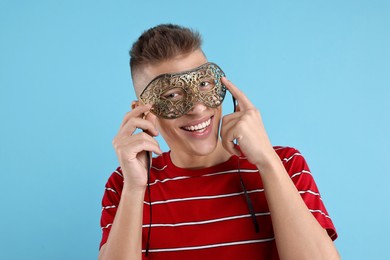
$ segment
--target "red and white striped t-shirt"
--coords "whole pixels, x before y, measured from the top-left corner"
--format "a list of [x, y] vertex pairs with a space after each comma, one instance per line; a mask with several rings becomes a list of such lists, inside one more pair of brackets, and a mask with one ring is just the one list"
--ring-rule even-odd
[[[149, 255], [147, 259], [279, 259], [277, 253], [269, 209], [266, 200], [261, 177], [256, 167], [243, 158], [233, 156], [224, 163], [204, 169], [191, 170], [177, 167], [172, 163], [169, 152], [153, 159], [150, 184], [153, 213]], [[337, 238], [337, 233], [320, 196], [318, 189], [303, 156], [296, 149], [288, 147], [274, 147], [276, 151], [306, 204], [308, 208], [333, 240]], [[101, 219], [101, 226], [103, 234], [100, 246], [106, 243], [119, 203], [123, 184], [122, 169], [118, 168], [108, 180], [102, 202], [103, 207]], [[238, 171], [238, 164], [245, 185], [254, 207], [260, 231], [256, 233], [254, 227], [240, 183]], [[143, 259], [145, 250], [149, 225], [149, 206], [148, 195], [146, 191], [144, 204], [143, 225]]]

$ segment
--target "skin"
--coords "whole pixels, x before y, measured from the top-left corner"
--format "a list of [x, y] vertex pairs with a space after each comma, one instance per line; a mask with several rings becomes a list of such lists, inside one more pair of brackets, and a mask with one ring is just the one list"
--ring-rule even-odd
[[[259, 110], [249, 100], [237, 87], [224, 77], [222, 81], [238, 102], [238, 108], [236, 112], [222, 117], [221, 106], [217, 108], [209, 108], [200, 103], [195, 105], [186, 115], [176, 119], [160, 119], [149, 113], [150, 105], [143, 105], [137, 101], [132, 104], [133, 109], [126, 114], [117, 135], [112, 142], [121, 165], [124, 178], [124, 186], [120, 203], [107, 243], [103, 245], [100, 251], [99, 259], [141, 259], [141, 248], [143, 203], [147, 180], [146, 151], [161, 154], [161, 149], [153, 137], [161, 134], [171, 149], [171, 159], [176, 166], [190, 168], [204, 168], [224, 162], [233, 154], [240, 155], [239, 151], [235, 149], [233, 141], [237, 140], [244, 155], [258, 168], [262, 178], [271, 214], [278, 252], [281, 259], [340, 259], [337, 250], [326, 232], [308, 210], [306, 206], [272, 146], [264, 127]], [[188, 70], [208, 62], [200, 49], [189, 54], [181, 55], [169, 60], [142, 68], [133, 79], [136, 91], [138, 95], [151, 79], [163, 73], [173, 73]], [[184, 126], [190, 126], [204, 121], [211, 118], [211, 124], [204, 133], [194, 134], [183, 129]], [[219, 121], [222, 120], [221, 133], [220, 139], [218, 133]], [[135, 134], [136, 128], [142, 128], [145, 132]]]

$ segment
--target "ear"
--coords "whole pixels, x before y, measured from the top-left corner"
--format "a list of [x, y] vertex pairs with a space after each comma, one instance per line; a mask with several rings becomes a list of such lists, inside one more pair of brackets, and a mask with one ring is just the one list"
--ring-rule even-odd
[[131, 107], [132, 111], [134, 109], [140, 105], [140, 101], [138, 100], [134, 100], [133, 102], [132, 100]]

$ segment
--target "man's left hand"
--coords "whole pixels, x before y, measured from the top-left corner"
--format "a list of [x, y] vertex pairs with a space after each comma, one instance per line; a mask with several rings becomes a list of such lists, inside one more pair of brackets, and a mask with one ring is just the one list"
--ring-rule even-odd
[[[223, 117], [222, 121], [221, 132], [222, 144], [227, 151], [238, 156], [246, 156], [249, 161], [260, 169], [263, 166], [270, 162], [269, 160], [275, 157], [275, 153], [264, 127], [259, 110], [254, 106], [243, 92], [238, 89], [235, 85], [225, 78], [222, 78], [222, 82], [230, 92], [237, 102], [236, 111]], [[234, 146], [234, 139], [238, 142], [241, 152]]]

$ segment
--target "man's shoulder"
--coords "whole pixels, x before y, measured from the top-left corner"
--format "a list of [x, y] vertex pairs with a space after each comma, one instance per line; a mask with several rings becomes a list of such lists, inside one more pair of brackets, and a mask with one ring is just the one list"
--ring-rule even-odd
[[281, 159], [287, 157], [287, 156], [291, 156], [298, 153], [300, 154], [299, 150], [293, 147], [287, 146], [275, 146], [273, 147], [275, 151], [279, 156]]

